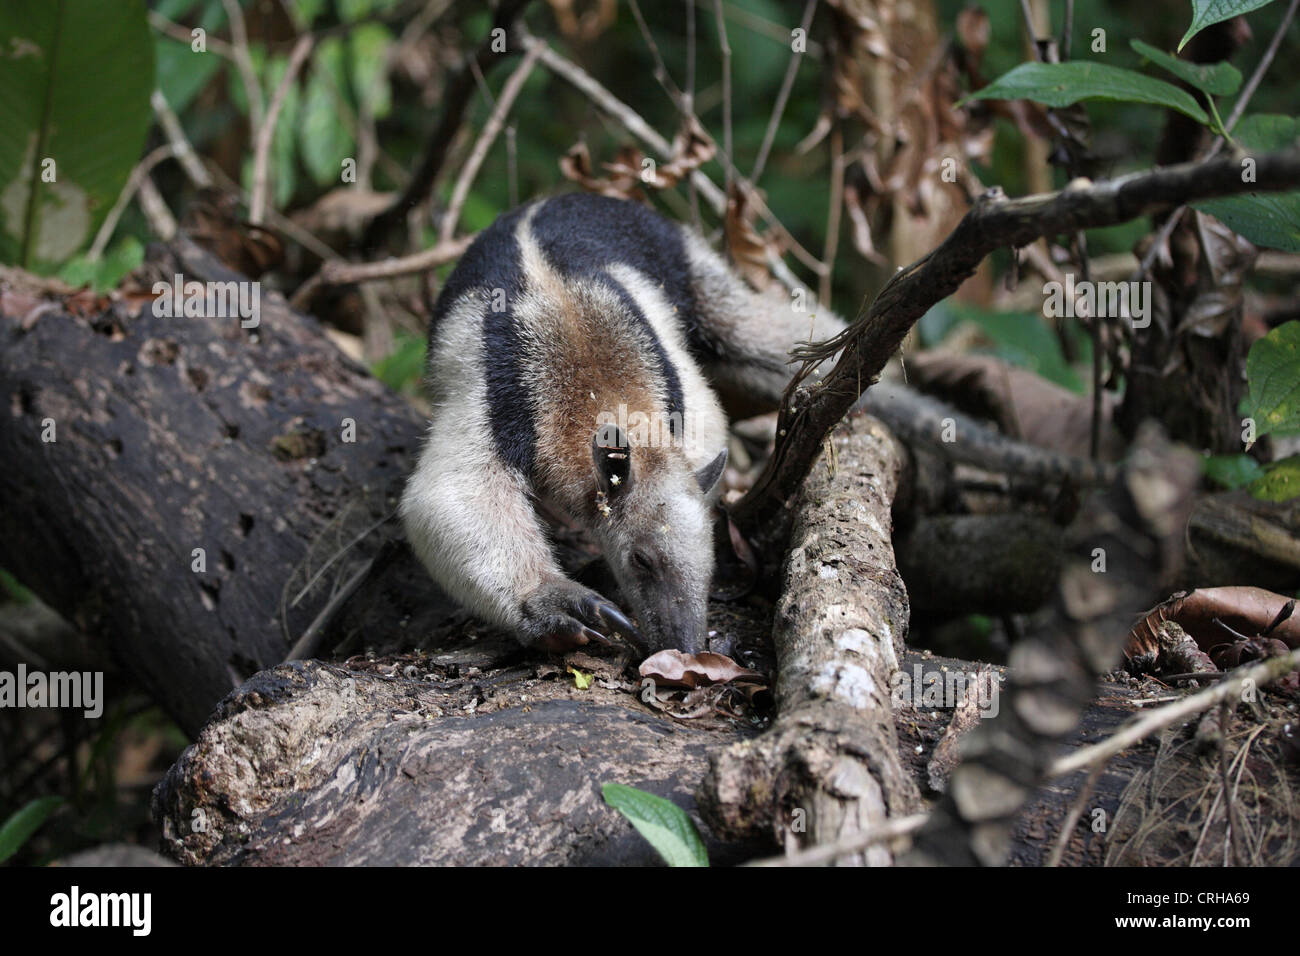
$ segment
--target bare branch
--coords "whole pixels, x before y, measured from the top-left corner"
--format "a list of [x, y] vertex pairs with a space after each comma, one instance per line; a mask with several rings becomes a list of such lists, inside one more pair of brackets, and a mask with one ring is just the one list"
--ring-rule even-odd
[[[1075, 183], [1059, 192], [1008, 200], [998, 188], [984, 194], [938, 248], [890, 278], [866, 314], [833, 340], [797, 349], [794, 356], [804, 362], [787, 391], [778, 419], [779, 444], [755, 484], [733, 511], [734, 518], [752, 535], [769, 544], [785, 537], [784, 503], [798, 490], [826, 436], [877, 377], [913, 325], [929, 308], [954, 292], [995, 248], [1024, 246], [1043, 236], [1113, 225], [1191, 201], [1246, 192], [1281, 191], [1300, 188], [1300, 151], [1288, 150], [1256, 157], [1258, 182], [1243, 182], [1239, 158], [1230, 157], [1160, 168], [1090, 185]], [[817, 383], [803, 384], [813, 368], [843, 351], [832, 371]]]
[[151, 104], [157, 119], [166, 137], [173, 147], [176, 158], [191, 181], [196, 187], [203, 188], [211, 185], [212, 179], [186, 137], [179, 119], [170, 107], [161, 91], [156, 88], [151, 95]]
[[233, 58], [248, 100], [250, 136], [255, 136], [263, 124], [263, 96], [250, 53], [245, 22], [242, 10], [237, 0], [222, 0], [230, 24], [232, 40], [231, 46]]
[[543, 45], [534, 45], [526, 53], [524, 58], [508, 79], [501, 92], [455, 183], [447, 211], [442, 219], [440, 227], [440, 242], [449, 242], [454, 235], [462, 210], [470, 189], [486, 157], [502, 128], [505, 119], [533, 69]]
[[87, 259], [92, 262], [99, 261], [117, 225], [124, 210], [139, 188], [142, 182], [158, 163], [174, 155], [174, 147], [168, 143], [153, 150], [137, 164], [101, 225], [87, 253]]
[[293, 295], [290, 305], [301, 311], [307, 308], [316, 292], [322, 287], [392, 278], [426, 271], [458, 258], [476, 237], [471, 235], [440, 243], [430, 248], [408, 256], [363, 263], [353, 263], [338, 259], [331, 259], [325, 262], [318, 273], [300, 287]]
[[308, 58], [314, 43], [313, 35], [304, 34], [295, 44], [283, 76], [273, 96], [265, 119], [257, 132], [252, 190], [249, 213], [249, 222], [259, 226], [264, 218], [268, 183], [270, 151], [280, 111], [299, 70]]

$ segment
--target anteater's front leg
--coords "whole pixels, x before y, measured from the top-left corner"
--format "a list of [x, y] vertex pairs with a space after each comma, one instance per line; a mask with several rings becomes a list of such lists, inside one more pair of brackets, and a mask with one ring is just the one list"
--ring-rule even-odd
[[524, 481], [517, 473], [495, 460], [475, 460], [492, 454], [488, 451], [450, 456], [446, 449], [471, 447], [439, 433], [462, 423], [435, 423], [400, 505], [408, 542], [433, 577], [445, 591], [482, 619], [512, 631], [524, 645], [560, 651], [593, 641], [606, 642], [603, 632], [617, 631], [639, 643], [639, 635], [624, 614], [603, 596], [567, 578], [556, 562]]

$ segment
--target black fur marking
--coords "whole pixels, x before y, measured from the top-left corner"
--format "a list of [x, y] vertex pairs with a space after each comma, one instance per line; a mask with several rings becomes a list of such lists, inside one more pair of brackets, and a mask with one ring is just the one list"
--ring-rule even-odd
[[676, 437], [678, 417], [685, 417], [685, 400], [678, 372], [648, 321], [629, 293], [603, 271], [611, 264], [626, 264], [659, 283], [689, 344], [693, 339], [696, 311], [684, 238], [676, 225], [640, 203], [584, 193], [568, 193], [544, 201], [531, 223], [534, 235], [547, 260], [565, 277], [599, 281], [614, 293], [637, 321], [659, 362], [664, 379], [671, 435]]
[[[670, 425], [675, 436], [677, 414], [685, 415], [685, 402], [679, 375], [650, 324], [629, 293], [603, 271], [611, 264], [627, 264], [659, 283], [693, 354], [701, 345], [685, 242], [678, 226], [639, 203], [583, 193], [570, 193], [541, 201], [530, 225], [544, 256], [563, 277], [600, 282], [624, 303], [659, 360], [667, 396]], [[531, 204], [501, 215], [468, 249], [441, 290], [430, 326], [431, 352], [441, 318], [458, 298], [476, 289], [485, 299], [483, 355], [487, 380], [491, 424], [499, 456], [508, 465], [531, 477], [536, 456], [536, 435], [529, 392], [522, 379], [518, 357], [520, 344], [511, 304], [525, 285], [514, 229]], [[503, 312], [490, 311], [493, 289], [504, 289], [507, 304]]]
[[[523, 381], [518, 358], [520, 343], [512, 306], [524, 288], [520, 252], [515, 236], [516, 225], [526, 206], [500, 217], [479, 236], [462, 257], [441, 291], [430, 323], [430, 349], [431, 353], [440, 321], [454, 302], [467, 293], [475, 292], [484, 299], [483, 354], [491, 426], [498, 453], [505, 463], [525, 475], [532, 475], [535, 456], [536, 440], [530, 395]], [[504, 289], [504, 311], [492, 312], [495, 289]]]

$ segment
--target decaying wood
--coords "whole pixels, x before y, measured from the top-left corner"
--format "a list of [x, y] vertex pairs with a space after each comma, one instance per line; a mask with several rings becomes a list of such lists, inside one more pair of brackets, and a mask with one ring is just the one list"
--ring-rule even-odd
[[[915, 810], [920, 802], [915, 782], [900, 764], [890, 689], [908, 628], [907, 594], [893, 562], [890, 509], [902, 466], [903, 449], [881, 424], [858, 413], [833, 435], [819, 464], [808, 477], [795, 512], [792, 545], [783, 574], [783, 591], [774, 623], [777, 719], [763, 736], [714, 753], [700, 792], [701, 806], [715, 830], [732, 838], [767, 837], [788, 848], [828, 843]], [[889, 848], [877, 845], [840, 861], [888, 865]]]
[[[705, 769], [708, 748], [733, 736], [653, 714], [626, 690], [603, 688], [599, 681], [583, 692], [557, 666], [526, 665], [480, 670], [467, 662], [490, 663], [471, 650], [411, 659], [390, 675], [312, 661], [287, 664], [262, 672], [221, 703], [205, 729], [154, 791], [154, 815], [163, 825], [163, 850], [187, 864], [265, 865], [544, 864], [648, 865], [658, 861], [653, 849], [601, 797], [602, 783], [623, 783], [656, 793], [693, 811], [692, 789]], [[728, 863], [753, 855], [754, 847], [720, 842], [703, 830], [712, 863]]]
[[[122, 302], [80, 318], [54, 302], [36, 319], [8, 313], [0, 318], [6, 345], [0, 351], [0, 386], [9, 410], [0, 423], [0, 496], [0, 564], [104, 648], [190, 733], [197, 733], [214, 704], [250, 675], [278, 663], [327, 601], [332, 583], [374, 551], [367, 540], [332, 568], [294, 605], [294, 597], [329, 554], [306, 567], [323, 540], [329, 553], [349, 538], [327, 533], [341, 523], [365, 527], [390, 512], [422, 433], [420, 414], [330, 344], [314, 320], [291, 312], [280, 297], [263, 293], [259, 326], [243, 329], [239, 318], [157, 317], [148, 304]], [[156, 278], [248, 282], [182, 239], [156, 259], [144, 289]], [[402, 613], [449, 609], [425, 575], [405, 596]], [[355, 423], [355, 442], [344, 439], [348, 419]]]
[[971, 613], [994, 615], [1032, 612], [1046, 603], [1054, 592], [1062, 563], [1063, 530], [1047, 518], [1031, 514], [1002, 514], [982, 515], [941, 515], [920, 517], [896, 545], [898, 566], [907, 584], [915, 619], [945, 620]]
[[1189, 520], [1188, 531], [1189, 562], [1191, 566], [1190, 582], [1197, 586], [1230, 583], [1246, 583], [1290, 594], [1300, 590], [1300, 497], [1286, 502], [1260, 501], [1244, 489], [1204, 497], [1196, 505]]

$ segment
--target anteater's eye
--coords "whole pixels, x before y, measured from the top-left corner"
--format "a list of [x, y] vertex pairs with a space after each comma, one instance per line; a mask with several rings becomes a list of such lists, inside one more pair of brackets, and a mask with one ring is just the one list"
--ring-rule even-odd
[[641, 572], [650, 573], [653, 569], [652, 564], [648, 556], [642, 552], [635, 551], [631, 553], [630, 561], [633, 567]]

